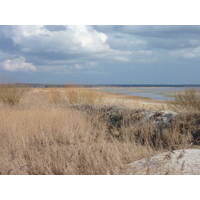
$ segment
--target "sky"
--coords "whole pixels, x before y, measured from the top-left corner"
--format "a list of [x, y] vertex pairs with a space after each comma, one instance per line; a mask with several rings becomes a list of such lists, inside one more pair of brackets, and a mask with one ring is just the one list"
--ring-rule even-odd
[[21, 82], [30, 83], [40, 83], [63, 84], [67, 82], [81, 84], [200, 84], [199, 74], [200, 76], [200, 26], [196, 25], [0, 25], [0, 75], [14, 78]]

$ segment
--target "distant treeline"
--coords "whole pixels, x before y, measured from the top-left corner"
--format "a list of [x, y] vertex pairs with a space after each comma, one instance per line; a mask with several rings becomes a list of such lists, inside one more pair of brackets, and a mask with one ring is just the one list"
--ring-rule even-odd
[[26, 85], [32, 88], [49, 88], [56, 87], [63, 88], [67, 86], [72, 87], [200, 87], [200, 84], [66, 84], [37, 84], [27, 83], [21, 84], [23, 83], [18, 83], [19, 87], [21, 85]]

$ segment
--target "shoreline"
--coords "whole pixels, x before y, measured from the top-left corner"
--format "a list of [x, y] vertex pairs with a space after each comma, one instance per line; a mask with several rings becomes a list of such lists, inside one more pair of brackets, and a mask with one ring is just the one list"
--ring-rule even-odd
[[[105, 92], [116, 95], [123, 96], [123, 98], [130, 99], [139, 99], [143, 100], [162, 101], [168, 101], [173, 100], [173, 98], [175, 91], [162, 91], [163, 90], [167, 89], [162, 87], [155, 88], [157, 87], [150, 88], [150, 89], [146, 87], [131, 87], [127, 88], [121, 87], [101, 87], [103, 88], [101, 88], [99, 87], [94, 89], [97, 90]], [[182, 90], [179, 90], [175, 92], [178, 92]], [[170, 90], [170, 88], [168, 89]], [[161, 91], [159, 91], [160, 89]]]

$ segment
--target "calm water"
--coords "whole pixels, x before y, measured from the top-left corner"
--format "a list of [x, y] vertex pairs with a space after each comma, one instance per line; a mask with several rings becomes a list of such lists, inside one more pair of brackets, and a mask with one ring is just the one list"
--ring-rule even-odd
[[[172, 100], [174, 99], [173, 96], [176, 92], [183, 91], [188, 88], [182, 87], [123, 87], [119, 88], [111, 87], [110, 88], [100, 89], [103, 91], [117, 93], [119, 93], [127, 95], [134, 96], [149, 97], [156, 100]], [[198, 90], [200, 90], [200, 87], [195, 88]]]

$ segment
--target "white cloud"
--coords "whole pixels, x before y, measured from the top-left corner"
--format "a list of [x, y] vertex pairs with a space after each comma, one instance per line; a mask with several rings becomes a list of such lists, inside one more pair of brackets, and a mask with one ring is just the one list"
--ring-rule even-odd
[[[99, 32], [89, 26], [66, 26], [66, 29], [59, 31], [51, 31], [43, 26], [6, 26], [3, 30], [5, 36], [12, 39], [15, 44], [19, 44], [22, 52], [26, 53], [30, 53], [32, 55], [36, 55], [42, 58], [43, 54], [46, 58], [51, 60], [52, 54], [56, 60], [56, 55], [63, 55], [69, 58], [68, 54], [69, 55], [83, 55], [83, 54], [88, 56], [87, 59], [89, 59], [95, 56], [102, 59], [111, 60], [118, 60], [125, 61], [129, 58], [126, 57], [131, 53], [126, 51], [112, 49], [107, 42], [108, 37], [105, 33]], [[120, 55], [121, 59], [118, 59]], [[60, 58], [57, 59], [60, 60]]]
[[74, 69], [82, 69], [83, 67], [79, 64], [75, 64]]
[[20, 56], [21, 57], [11, 60], [8, 59], [3, 62], [2, 63], [3, 68], [8, 71], [14, 72], [15, 71], [35, 71], [36, 69], [36, 68], [32, 63], [28, 63], [24, 62], [27, 60], [24, 57]]
[[86, 50], [95, 52], [98, 51], [108, 50], [109, 48], [109, 47], [106, 43], [107, 38], [108, 38], [104, 33], [98, 32], [95, 30], [90, 28], [90, 29], [86, 26], [68, 26], [68, 27], [71, 31], [72, 35], [71, 36], [72, 39], [76, 45], [79, 44], [80, 46], [81, 47]]
[[33, 25], [35, 26], [29, 25], [21, 25], [19, 26], [12, 26], [12, 31], [11, 36], [15, 44], [20, 44], [22, 41], [23, 37], [27, 37], [40, 34], [45, 32], [44, 31], [42, 28], [44, 26], [38, 25]]
[[146, 63], [149, 62], [147, 63], [151, 62], [155, 62], [158, 61], [154, 58], [142, 58], [144, 59], [139, 59], [135, 61], [142, 63]]
[[27, 53], [31, 51], [31, 49], [27, 48], [23, 48], [21, 49], [23, 53], [24, 52]]
[[5, 52], [2, 52], [0, 49], [0, 62], [5, 60], [9, 58], [13, 58], [11, 57], [13, 56]]
[[182, 49], [177, 51], [172, 51], [171, 54], [172, 56], [176, 56], [181, 57], [188, 59], [200, 58], [200, 45], [199, 47], [193, 48]]
[[136, 52], [137, 54], [142, 55], [151, 55], [152, 53], [152, 51], [150, 50], [140, 50]]
[[200, 40], [198, 39], [191, 39], [187, 42], [191, 45], [198, 45], [196, 46], [200, 45]]
[[117, 55], [119, 56], [114, 56], [114, 59], [120, 61], [129, 61], [129, 59], [125, 57], [121, 56]]
[[86, 65], [89, 66], [96, 66], [97, 64], [97, 63], [93, 61], [90, 61], [86, 62]]

